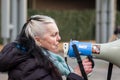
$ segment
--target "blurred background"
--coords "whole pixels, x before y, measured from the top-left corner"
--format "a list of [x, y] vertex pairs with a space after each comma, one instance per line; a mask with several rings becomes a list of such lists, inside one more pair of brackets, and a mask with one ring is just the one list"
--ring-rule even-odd
[[[120, 25], [120, 0], [0, 0], [0, 40], [1, 48], [6, 44], [12, 41], [14, 41], [17, 35], [20, 31], [23, 25], [30, 16], [35, 14], [46, 15], [50, 16], [54, 18], [57, 24], [60, 31], [61, 39], [62, 37], [61, 43], [64, 42], [69, 42], [71, 38], [72, 39], [73, 39], [81, 41], [85, 41], [95, 43], [104, 43], [108, 42], [112, 35], [113, 35], [114, 31], [115, 28]], [[107, 80], [106, 78], [107, 76], [108, 62], [102, 60], [96, 59], [95, 60], [95, 65], [96, 63], [94, 70], [92, 74], [89, 78], [91, 78], [88, 80]], [[119, 80], [120, 76], [119, 78], [120, 71], [118, 67], [114, 65], [113, 69], [112, 80]], [[0, 73], [0, 80], [7, 80], [7, 74], [5, 73]], [[69, 57], [70, 61], [69, 64], [72, 65], [73, 65], [76, 63], [75, 59], [70, 59]], [[61, 51], [60, 54], [62, 55]]]

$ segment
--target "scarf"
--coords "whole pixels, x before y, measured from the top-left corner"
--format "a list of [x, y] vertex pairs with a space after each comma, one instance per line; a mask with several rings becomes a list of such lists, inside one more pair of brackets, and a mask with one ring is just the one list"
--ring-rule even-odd
[[[61, 74], [67, 76], [70, 72], [74, 72], [73, 71], [72, 67], [67, 65], [63, 57], [59, 55], [48, 50], [46, 51], [43, 49], [44, 54], [48, 56], [54, 65], [54, 67], [55, 65]], [[69, 71], [69, 69], [70, 69], [70, 70]]]

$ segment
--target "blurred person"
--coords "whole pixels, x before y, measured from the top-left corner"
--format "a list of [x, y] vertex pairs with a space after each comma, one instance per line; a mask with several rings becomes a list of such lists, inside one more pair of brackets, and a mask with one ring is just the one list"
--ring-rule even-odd
[[112, 36], [110, 37], [109, 42], [116, 40], [120, 38], [120, 26], [116, 27]]
[[[12, 42], [8, 44], [4, 47], [0, 53], [0, 71], [3, 72], [8, 72], [8, 80], [63, 80], [62, 77], [63, 75], [67, 77], [72, 75], [73, 74], [78, 76], [81, 78], [78, 80], [83, 80], [79, 66], [76, 66], [75, 69], [72, 69], [72, 67], [68, 67], [64, 60], [61, 56], [57, 54], [58, 52], [58, 48], [59, 42], [61, 39], [60, 35], [59, 34], [59, 30], [54, 19], [48, 16], [42, 15], [33, 15], [24, 25], [20, 33], [14, 42]], [[82, 63], [84, 67], [86, 74], [89, 74], [92, 70], [92, 63], [86, 58], [87, 59], [83, 59]]]

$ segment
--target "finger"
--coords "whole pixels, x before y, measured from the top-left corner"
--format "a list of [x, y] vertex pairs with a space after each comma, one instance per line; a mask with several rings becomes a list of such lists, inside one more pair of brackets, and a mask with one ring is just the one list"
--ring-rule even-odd
[[83, 62], [83, 64], [82, 62], [83, 66], [92, 66], [92, 63], [90, 62]]
[[90, 59], [86, 58], [81, 61], [83, 62], [89, 62], [89, 60]]
[[87, 74], [88, 74], [92, 72], [92, 68], [85, 68], [86, 75]]

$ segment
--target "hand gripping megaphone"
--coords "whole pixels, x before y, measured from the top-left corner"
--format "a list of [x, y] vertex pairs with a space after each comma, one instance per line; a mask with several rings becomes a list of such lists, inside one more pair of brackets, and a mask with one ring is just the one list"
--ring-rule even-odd
[[92, 55], [94, 59], [95, 58], [96, 58], [108, 61], [118, 66], [119, 68], [120, 66], [120, 60], [119, 62], [120, 58], [120, 39], [117, 40], [112, 42], [111, 42], [100, 44], [95, 44], [97, 43], [93, 44], [88, 42], [81, 42], [73, 40], [74, 41], [69, 41], [71, 42], [67, 44], [69, 44], [68, 52], [68, 56], [71, 57], [76, 57], [74, 53], [72, 45], [75, 44], [76, 45], [78, 50], [81, 56], [82, 55], [87, 55], [85, 56]]

